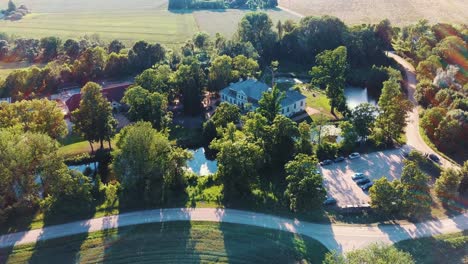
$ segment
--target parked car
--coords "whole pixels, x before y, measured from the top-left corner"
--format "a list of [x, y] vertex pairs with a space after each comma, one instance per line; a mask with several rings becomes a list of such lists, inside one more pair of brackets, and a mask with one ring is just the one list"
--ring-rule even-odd
[[337, 203], [336, 199], [335, 199], [332, 197], [328, 197], [323, 203], [323, 205], [335, 205]]
[[319, 165], [324, 166], [332, 164], [332, 161], [331, 160], [325, 160], [319, 163], [321, 164]]
[[316, 174], [320, 174], [322, 172], [318, 169], [316, 169], [315, 172]]
[[357, 180], [365, 178], [365, 175], [362, 173], [355, 173], [352, 177], [353, 180]]
[[368, 182], [370, 183], [367, 183], [361, 186], [361, 189], [364, 191], [368, 191], [370, 188], [371, 187], [373, 186], [373, 182]]
[[346, 159], [344, 157], [340, 156], [341, 157], [337, 157], [334, 161], [336, 163], [344, 161]]
[[434, 162], [438, 163], [440, 162], [440, 158], [436, 155], [434, 154], [430, 154], [429, 153], [428, 158]]
[[401, 153], [404, 158], [408, 158], [409, 154], [409, 152], [407, 150], [403, 149], [402, 148]]
[[370, 182], [370, 179], [366, 177], [363, 178], [356, 181], [356, 184], [360, 186], [366, 184]]
[[355, 159], [360, 158], [360, 154], [357, 152], [353, 152], [355, 153], [351, 153], [349, 156], [349, 159]]

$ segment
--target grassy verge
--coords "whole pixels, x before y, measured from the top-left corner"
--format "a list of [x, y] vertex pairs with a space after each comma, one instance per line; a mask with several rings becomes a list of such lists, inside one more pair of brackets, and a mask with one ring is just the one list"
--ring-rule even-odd
[[40, 242], [35, 245], [26, 245], [13, 248], [0, 250], [1, 262], [12, 263], [23, 263], [27, 262], [42, 263], [70, 263], [74, 262], [87, 263], [129, 263], [152, 263], [156, 262], [173, 263], [297, 263], [321, 263], [328, 250], [316, 240], [286, 232], [236, 224], [197, 222], [173, 222], [142, 225], [97, 232], [84, 235], [78, 235]]
[[395, 247], [406, 252], [410, 253], [413, 257], [416, 263], [427, 264], [449, 263], [453, 264], [462, 263], [468, 263], [468, 231], [436, 236], [432, 237], [401, 241], [395, 244]]

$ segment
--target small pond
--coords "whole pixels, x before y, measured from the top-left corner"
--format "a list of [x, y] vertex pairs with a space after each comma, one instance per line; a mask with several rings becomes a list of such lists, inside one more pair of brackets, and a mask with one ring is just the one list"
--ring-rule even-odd
[[89, 168], [93, 171], [96, 171], [99, 165], [99, 162], [90, 162], [92, 163], [88, 163], [77, 165], [70, 165], [66, 166], [71, 170], [75, 170], [78, 171], [82, 173], [84, 173], [87, 168]]
[[208, 159], [205, 149], [203, 147], [195, 150], [188, 150], [193, 154], [193, 158], [187, 162], [188, 169], [200, 176], [204, 176], [218, 172], [217, 171], [217, 161]]
[[346, 87], [344, 92], [349, 109], [353, 109], [358, 105], [362, 103], [369, 103], [375, 105], [377, 105], [378, 97], [369, 94], [367, 88], [355, 87], [350, 86]]

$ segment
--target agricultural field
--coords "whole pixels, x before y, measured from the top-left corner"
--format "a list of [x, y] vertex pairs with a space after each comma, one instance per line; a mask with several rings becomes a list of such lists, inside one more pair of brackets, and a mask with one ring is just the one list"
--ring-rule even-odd
[[[19, 69], [27, 68], [34, 65], [34, 64], [26, 62], [14, 62], [8, 63], [4, 62], [0, 62], [0, 79], [5, 78], [13, 71]], [[37, 64], [35, 65], [39, 67], [43, 66], [44, 65]]]
[[[109, 0], [98, 1], [86, 0], [81, 1], [77, 0], [21, 0], [33, 12], [19, 21], [0, 21], [0, 31], [17, 36], [38, 38], [48, 36], [58, 36], [62, 38], [78, 38], [87, 35], [98, 34], [102, 40], [107, 41], [118, 39], [130, 45], [139, 40], [146, 40], [152, 42], [158, 42], [170, 46], [177, 46], [186, 41], [197, 31], [205, 31], [213, 35], [218, 32], [230, 38], [237, 28], [238, 22], [249, 10], [219, 10], [185, 11], [175, 12], [167, 10], [167, 0], [141, 0], [133, 1], [119, 0], [115, 1]], [[278, 9], [268, 11], [275, 24], [277, 20], [296, 19], [300, 18], [285, 11]], [[5, 8], [8, 0], [0, 0], [0, 9]]]
[[346, 23], [350, 24], [377, 23], [386, 17], [395, 25], [405, 25], [416, 22], [421, 19], [426, 19], [433, 23], [439, 22], [458, 23], [466, 23], [468, 20], [468, 1], [464, 0], [367, 0], [279, 0], [279, 5], [305, 16], [314, 16], [329, 15], [338, 17]]
[[0, 263], [127, 263], [130, 258], [132, 263], [153, 263], [157, 262], [174, 263], [314, 263], [321, 263], [328, 250], [321, 244], [315, 240], [286, 232], [234, 224], [224, 224], [201, 222], [175, 222], [160, 224], [151, 224], [128, 227], [44, 241], [33, 245], [20, 246], [13, 249], [0, 249]]

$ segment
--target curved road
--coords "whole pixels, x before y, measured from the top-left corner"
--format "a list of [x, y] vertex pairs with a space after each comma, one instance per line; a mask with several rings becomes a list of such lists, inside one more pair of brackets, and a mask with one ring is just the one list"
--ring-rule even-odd
[[[419, 132], [419, 121], [418, 104], [414, 96], [416, 89], [417, 81], [416, 76], [415, 69], [412, 64], [407, 61], [403, 58], [391, 52], [387, 52], [386, 55], [391, 58], [392, 58], [404, 68], [406, 75], [406, 79], [405, 83], [408, 93], [408, 98], [413, 105], [413, 108], [408, 117], [408, 123], [405, 129], [407, 140], [407, 144], [411, 149], [415, 149], [423, 153], [434, 153], [434, 150], [425, 143], [421, 136]], [[452, 163], [439, 155], [438, 154], [442, 167], [447, 168], [453, 168], [458, 167]]]
[[312, 223], [270, 215], [252, 212], [229, 209], [201, 208], [177, 208], [173, 209], [162, 209], [141, 211], [81, 221], [22, 232], [0, 236], [0, 247], [8, 247], [21, 244], [33, 243], [37, 241], [77, 234], [97, 231], [140, 224], [179, 221], [202, 221], [236, 223], [292, 232], [311, 237], [321, 242], [329, 249], [344, 252], [363, 247], [374, 242], [392, 243], [406, 239], [429, 236], [437, 234], [457, 232], [468, 229], [468, 213], [448, 219], [430, 221], [416, 224], [367, 226], [347, 225], [321, 224]]

